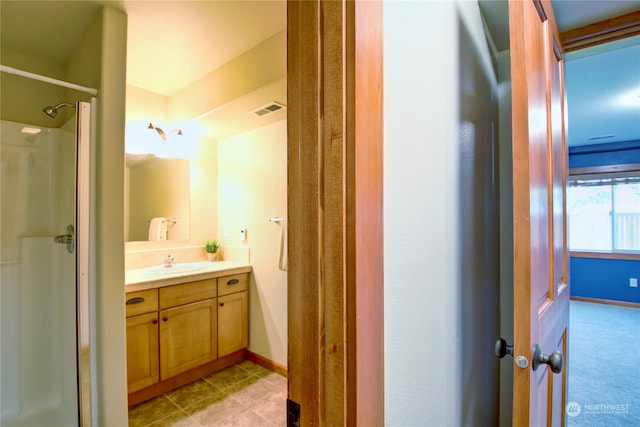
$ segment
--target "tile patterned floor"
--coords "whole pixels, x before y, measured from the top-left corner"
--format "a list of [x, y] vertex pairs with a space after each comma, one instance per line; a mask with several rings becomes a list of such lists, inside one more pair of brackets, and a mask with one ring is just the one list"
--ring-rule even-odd
[[284, 426], [286, 422], [287, 379], [247, 360], [226, 369], [140, 404], [129, 409], [129, 427], [187, 427], [232, 426], [263, 427]]

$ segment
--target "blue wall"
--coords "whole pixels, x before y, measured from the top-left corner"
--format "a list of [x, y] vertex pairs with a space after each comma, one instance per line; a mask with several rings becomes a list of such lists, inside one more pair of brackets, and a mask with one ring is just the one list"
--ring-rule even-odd
[[570, 262], [571, 288], [571, 295], [581, 297], [640, 303], [640, 287], [632, 289], [629, 285], [629, 278], [636, 277], [640, 283], [640, 261], [587, 258], [571, 257]]
[[[571, 295], [588, 298], [603, 299], [640, 303], [640, 288], [629, 288], [629, 278], [634, 277], [640, 279], [640, 261], [603, 259], [597, 258], [578, 258], [572, 257], [570, 261]], [[569, 168], [575, 168], [632, 163], [640, 163], [640, 140], [623, 142], [575, 147], [569, 148]]]

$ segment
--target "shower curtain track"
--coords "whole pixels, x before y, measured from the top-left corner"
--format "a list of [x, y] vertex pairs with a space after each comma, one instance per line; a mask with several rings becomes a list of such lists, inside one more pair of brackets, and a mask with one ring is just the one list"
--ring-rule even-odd
[[18, 75], [23, 77], [48, 83], [76, 90], [87, 93], [93, 96], [98, 96], [98, 90], [94, 88], [87, 87], [64, 81], [33, 73], [26, 71], [3, 65], [0, 65], [0, 71], [5, 73]]

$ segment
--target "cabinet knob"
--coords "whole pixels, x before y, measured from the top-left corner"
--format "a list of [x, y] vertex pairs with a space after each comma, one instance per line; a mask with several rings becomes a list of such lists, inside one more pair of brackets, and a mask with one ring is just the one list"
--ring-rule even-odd
[[222, 307], [224, 306], [224, 303], [219, 303], [219, 306]]
[[152, 324], [157, 324], [158, 322], [158, 320], [157, 319], [153, 319], [152, 322]]
[[168, 317], [164, 316], [166, 317], [162, 317], [164, 318], [162, 319], [164, 322], [168, 321]]

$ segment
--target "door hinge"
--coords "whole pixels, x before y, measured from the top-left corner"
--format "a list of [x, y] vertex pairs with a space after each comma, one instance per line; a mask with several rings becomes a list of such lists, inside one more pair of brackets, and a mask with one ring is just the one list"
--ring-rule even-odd
[[287, 398], [287, 427], [300, 427], [300, 404]]

